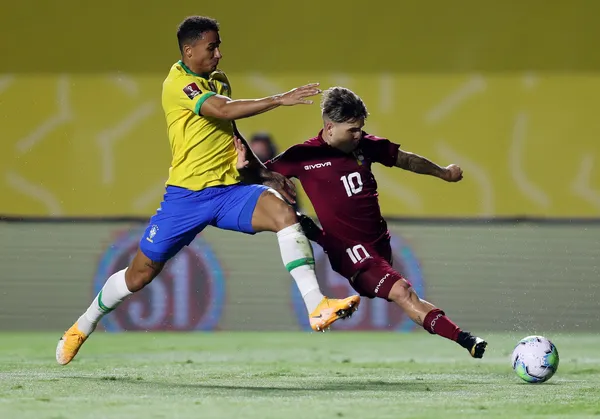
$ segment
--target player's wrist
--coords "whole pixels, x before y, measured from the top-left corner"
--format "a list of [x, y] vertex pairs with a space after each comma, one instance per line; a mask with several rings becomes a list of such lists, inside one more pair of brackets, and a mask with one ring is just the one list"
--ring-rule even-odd
[[438, 171], [438, 177], [442, 179], [447, 181], [450, 177], [450, 170], [446, 168], [440, 167]]
[[277, 106], [283, 106], [284, 104], [283, 98], [284, 94], [278, 94], [270, 97], [271, 101]]

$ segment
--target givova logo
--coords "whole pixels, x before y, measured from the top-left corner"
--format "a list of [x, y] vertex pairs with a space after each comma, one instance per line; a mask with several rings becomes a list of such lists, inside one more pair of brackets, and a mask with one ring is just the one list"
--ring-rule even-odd
[[309, 170], [322, 168], [325, 167], [332, 166], [332, 163], [330, 162], [321, 162], [323, 163], [318, 163], [306, 165], [304, 167], [305, 170]]
[[378, 293], [381, 286], [388, 277], [390, 277], [390, 274], [388, 273], [381, 279], [374, 290], [375, 295], [376, 294]]
[[[108, 331], [115, 332], [129, 330], [212, 330], [219, 324], [225, 297], [224, 275], [219, 262], [209, 245], [200, 235], [188, 246], [183, 248], [165, 267], [158, 277], [142, 290], [131, 296], [115, 310], [102, 319], [101, 325]], [[112, 243], [101, 258], [94, 280], [93, 296], [97, 295], [110, 275], [119, 270], [126, 268], [136, 253], [139, 241], [146, 229], [144, 228], [125, 232]]]

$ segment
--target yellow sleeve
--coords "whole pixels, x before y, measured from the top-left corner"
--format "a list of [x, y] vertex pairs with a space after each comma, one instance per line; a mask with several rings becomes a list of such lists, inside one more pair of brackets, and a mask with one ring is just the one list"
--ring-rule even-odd
[[179, 77], [171, 83], [170, 90], [171, 88], [172, 93], [171, 97], [175, 100], [177, 105], [189, 110], [200, 116], [200, 111], [202, 105], [208, 98], [215, 95], [216, 93], [210, 90], [208, 82], [202, 79], [189, 77]]

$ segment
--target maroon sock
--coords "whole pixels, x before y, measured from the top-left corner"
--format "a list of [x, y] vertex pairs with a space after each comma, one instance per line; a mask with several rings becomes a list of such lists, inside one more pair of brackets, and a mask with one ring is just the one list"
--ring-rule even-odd
[[431, 334], [436, 334], [451, 340], [453, 341], [457, 341], [461, 329], [448, 318], [442, 310], [436, 308], [430, 311], [425, 317], [423, 324], [423, 328]]

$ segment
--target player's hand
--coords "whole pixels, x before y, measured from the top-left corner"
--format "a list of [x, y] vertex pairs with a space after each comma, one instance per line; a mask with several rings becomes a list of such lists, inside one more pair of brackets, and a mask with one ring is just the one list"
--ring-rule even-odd
[[463, 179], [463, 173], [461, 168], [458, 165], [452, 164], [445, 168], [445, 171], [443, 176], [442, 179], [448, 182], [457, 182]]
[[279, 100], [281, 105], [286, 106], [291, 106], [299, 104], [311, 104], [314, 102], [305, 98], [308, 98], [317, 95], [321, 93], [321, 89], [318, 89], [319, 83], [314, 83], [306, 85], [291, 90], [279, 96]]
[[274, 189], [278, 192], [291, 204], [296, 204], [296, 189], [294, 184], [291, 180], [284, 176], [279, 173], [270, 171], [267, 176], [263, 182], [264, 185]]
[[237, 154], [236, 169], [240, 170], [246, 168], [249, 164], [249, 160], [246, 159], [247, 153], [247, 149], [244, 143], [238, 138], [234, 136], [234, 146], [236, 150]]
[[316, 242], [320, 244], [320, 241], [324, 234], [322, 229], [316, 224], [312, 218], [306, 215], [299, 212], [296, 212], [297, 217], [302, 229], [303, 229], [305, 236], [310, 240]]

